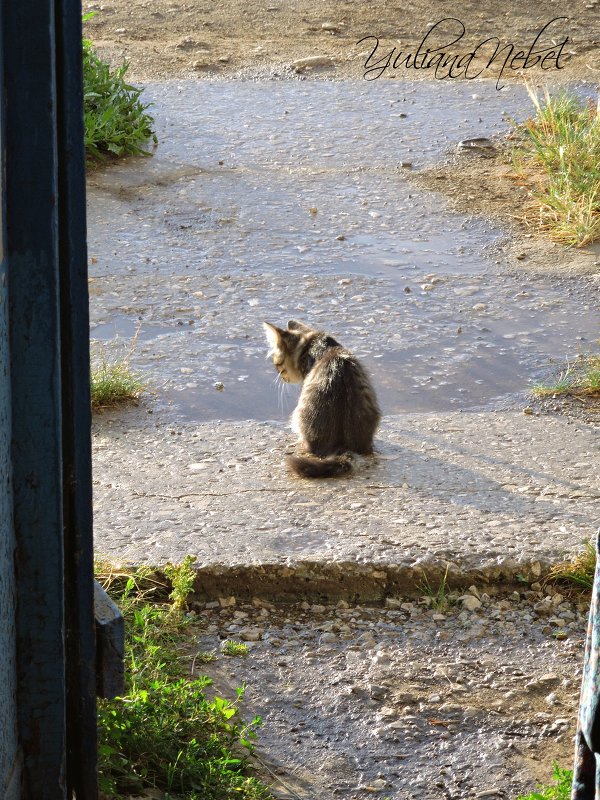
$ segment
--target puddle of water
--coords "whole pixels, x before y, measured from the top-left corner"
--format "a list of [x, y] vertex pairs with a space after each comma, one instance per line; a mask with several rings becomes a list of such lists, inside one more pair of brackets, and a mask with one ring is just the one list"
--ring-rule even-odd
[[[453, 142], [505, 129], [502, 110], [517, 118], [529, 112], [530, 102], [521, 86], [497, 93], [491, 84], [477, 84], [478, 100], [472, 99], [472, 84], [444, 85], [442, 103], [439, 84], [264, 82], [187, 82], [149, 85], [147, 98], [154, 101], [160, 145], [153, 159], [128, 161], [92, 176], [89, 197], [89, 246], [96, 291], [92, 299], [93, 339], [131, 341], [142, 319], [132, 364], [160, 387], [155, 402], [168, 402], [173, 413], [189, 419], [282, 419], [293, 409], [295, 399], [280, 400], [262, 340], [261, 320], [283, 323], [294, 316], [334, 333], [370, 365], [385, 413], [471, 408], [523, 390], [551, 356], [562, 358], [572, 350], [574, 335], [590, 341], [597, 337], [597, 315], [581, 282], [551, 282], [502, 274], [502, 255], [488, 248], [503, 233], [486, 222], [447, 212], [443, 199], [408, 185], [401, 160], [419, 164], [438, 159]], [[222, 393], [213, 389], [216, 380], [225, 384]]]
[[90, 336], [91, 340], [106, 341], [116, 339], [123, 339], [129, 347], [134, 340], [139, 341], [152, 340], [158, 336], [170, 333], [169, 329], [162, 326], [146, 324], [139, 320], [122, 315], [118, 315], [111, 318], [110, 322], [100, 323], [90, 327]]
[[296, 268], [307, 262], [322, 268], [371, 274], [387, 259], [400, 255], [427, 270], [438, 268], [477, 272], [481, 265], [477, 252], [483, 240], [492, 241], [495, 233], [486, 223], [472, 220], [467, 228], [459, 216], [439, 214], [441, 202], [434, 195], [416, 191], [408, 183], [400, 162], [419, 164], [439, 158], [447, 148], [466, 136], [487, 135], [506, 128], [502, 109], [517, 117], [530, 104], [522, 87], [511, 87], [509, 91], [482, 90], [483, 100], [472, 100], [472, 87], [459, 84], [444, 86], [444, 103], [440, 103], [440, 85], [340, 83], [271, 82], [186, 82], [148, 85], [147, 95], [155, 104], [160, 145], [153, 158], [115, 165], [91, 180], [89, 218], [90, 240], [100, 261], [104, 249], [112, 272], [133, 266], [148, 272], [147, 256], [164, 271], [181, 268], [182, 263], [210, 263], [218, 268], [228, 253], [234, 255], [234, 266], [277, 263], [277, 269]]
[[[571, 320], [554, 315], [538, 326], [522, 327], [526, 320], [486, 320], [441, 334], [439, 327], [429, 330], [422, 324], [419, 330], [384, 341], [382, 331], [358, 341], [353, 348], [371, 373], [384, 414], [421, 411], [428, 412], [481, 407], [505, 395], [524, 394], [531, 381], [542, 377], [549, 356], [560, 351], [572, 326]], [[223, 340], [203, 336], [193, 328], [168, 329], [164, 326], [143, 324], [131, 358], [132, 367], [146, 377], [152, 391], [151, 404], [167, 407], [174, 416], [187, 420], [206, 420], [287, 419], [299, 398], [300, 387], [278, 383], [274, 369], [266, 356], [266, 347], [259, 338]], [[95, 335], [105, 334], [107, 341], [130, 348], [131, 337], [139, 325], [138, 320], [117, 316], [114, 322], [96, 326]]]
[[[476, 357], [447, 373], [439, 369], [429, 369], [425, 358], [420, 359], [413, 355], [388, 353], [380, 360], [369, 363], [369, 370], [377, 390], [378, 398], [384, 415], [408, 412], [433, 412], [461, 408], [472, 408], [487, 404], [496, 397], [505, 395], [507, 386], [522, 389], [530, 376], [517, 360], [509, 357], [492, 363], [486, 357]], [[253, 362], [236, 358], [236, 367], [230, 375], [221, 375], [222, 391], [216, 390], [212, 384], [201, 383], [189, 388], [164, 388], [159, 402], [167, 404], [173, 414], [183, 420], [256, 420], [275, 419], [284, 420], [290, 417], [300, 393], [300, 386], [286, 386], [282, 388], [266, 375], [264, 362], [257, 358]]]

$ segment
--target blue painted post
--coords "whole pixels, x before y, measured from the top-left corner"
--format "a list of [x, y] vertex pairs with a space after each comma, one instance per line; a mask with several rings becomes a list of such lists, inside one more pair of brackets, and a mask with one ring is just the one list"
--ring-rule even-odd
[[[5, 158], [3, 117], [0, 112], [0, 344], [0, 607], [3, 611], [0, 615], [0, 716], [0, 796], [6, 800], [18, 800], [20, 779], [17, 734], [16, 675], [16, 634], [15, 629], [16, 599], [15, 578], [13, 570], [15, 547], [12, 506], [10, 366], [7, 282], [7, 262], [4, 251], [5, 225], [4, 187], [3, 183]], [[0, 42], [0, 102], [3, 83], [1, 49]], [[2, 26], [2, 10], [0, 6], [0, 30]]]
[[14, 485], [14, 523], [17, 542], [16, 565], [18, 580], [17, 640], [18, 666], [18, 729], [23, 758], [22, 797], [40, 800], [62, 800], [66, 797], [65, 728], [65, 666], [63, 589], [62, 441], [61, 426], [57, 189], [55, 116], [56, 107], [53, 3], [38, 0], [21, 0], [3, 5], [3, 47], [5, 80], [7, 248], [9, 283], [12, 415], [12, 450]]
[[97, 796], [96, 757], [96, 655], [94, 600], [91, 450], [91, 421], [88, 281], [86, 235], [85, 156], [84, 151], [81, 0], [60, 0], [56, 5], [58, 204], [61, 323], [63, 476], [63, 503], [65, 539], [65, 615], [67, 642], [67, 732], [68, 792], [75, 791], [77, 798], [91, 800]]
[[[12, 425], [13, 519], [16, 547], [17, 728], [22, 761], [20, 800], [66, 800], [75, 790], [78, 800], [96, 800], [95, 700], [89, 382], [84, 163], [82, 144], [82, 116], [80, 3], [74, 0], [2, 0], [1, 54], [4, 67], [5, 185], [6, 230], [5, 255], [8, 267], [11, 421]], [[0, 327], [0, 366], [3, 352]]]

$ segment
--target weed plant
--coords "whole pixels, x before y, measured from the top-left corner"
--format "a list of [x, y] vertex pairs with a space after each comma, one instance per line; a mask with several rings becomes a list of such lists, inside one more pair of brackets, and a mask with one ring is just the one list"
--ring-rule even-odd
[[539, 790], [526, 795], [521, 795], [515, 800], [570, 800], [573, 777], [572, 771], [567, 769], [561, 769], [555, 762], [553, 765], [553, 785], [545, 787], [540, 786]]
[[106, 564], [97, 566], [97, 577], [121, 608], [126, 625], [126, 690], [123, 697], [99, 701], [99, 764], [100, 788], [106, 799], [119, 800], [153, 789], [163, 793], [166, 800], [271, 800], [272, 796], [267, 788], [249, 773], [248, 756], [251, 752], [260, 718], [256, 717], [247, 725], [240, 720], [239, 711], [245, 687], [238, 688], [232, 701], [216, 695], [210, 699], [206, 692], [212, 681], [207, 676], [190, 677], [191, 654], [188, 650], [194, 618], [181, 612], [188, 597], [183, 595], [189, 585], [190, 558], [179, 567], [170, 566], [172, 603], [167, 602], [169, 587], [150, 568], [141, 568], [133, 572], [115, 569]]
[[514, 124], [520, 141], [513, 158], [518, 173], [529, 185], [533, 184], [536, 201], [535, 215], [539, 217], [539, 225], [550, 232], [551, 237], [568, 245], [582, 246], [600, 238], [600, 104], [583, 101], [565, 91], [552, 97], [546, 88], [541, 99], [533, 88], [527, 87], [535, 109], [535, 115], [521, 124]]
[[548, 577], [549, 581], [557, 582], [567, 587], [573, 587], [585, 590], [591, 590], [593, 586], [596, 564], [596, 551], [594, 545], [590, 542], [586, 542], [584, 549], [570, 560], [554, 565], [550, 571]]
[[172, 590], [168, 598], [173, 602], [171, 608], [174, 613], [178, 613], [186, 608], [188, 598], [193, 591], [196, 573], [192, 565], [197, 560], [195, 556], [187, 555], [182, 563], [178, 565], [167, 564], [164, 570], [165, 575], [172, 585]]
[[249, 649], [247, 645], [243, 643], [232, 640], [228, 640], [223, 643], [222, 647], [222, 651], [224, 655], [233, 656], [244, 656], [249, 653]]
[[92, 409], [96, 411], [124, 404], [136, 404], [146, 387], [140, 375], [133, 371], [130, 362], [137, 342], [138, 330], [132, 340], [128, 353], [119, 357], [109, 354], [106, 347], [96, 341], [92, 350], [92, 362], [90, 378], [91, 397]]
[[588, 355], [580, 356], [567, 366], [553, 383], [535, 385], [532, 390], [533, 395], [539, 397], [547, 397], [555, 395], [569, 395], [583, 397], [600, 397], [600, 355]]
[[446, 567], [444, 575], [436, 589], [432, 587], [425, 573], [423, 573], [423, 577], [418, 587], [425, 597], [428, 598], [429, 607], [439, 612], [445, 612], [451, 607], [457, 605], [458, 601], [457, 594], [449, 592], [448, 581], [448, 575], [449, 567]]
[[112, 361], [103, 353], [99, 362], [91, 369], [91, 397], [93, 410], [99, 410], [127, 403], [136, 403], [144, 390], [144, 385], [139, 377], [131, 371], [128, 363], [123, 361]]
[[[103, 160], [110, 154], [117, 156], [151, 154], [145, 148], [149, 140], [157, 141], [152, 128], [154, 120], [147, 110], [150, 104], [144, 104], [140, 99], [143, 90], [127, 83], [125, 79], [129, 64], [125, 62], [114, 70], [98, 56], [91, 41], [84, 38], [82, 43], [83, 49], [84, 119], [84, 137], [86, 154], [93, 160]], [[91, 13], [83, 16], [84, 21], [95, 15]]]

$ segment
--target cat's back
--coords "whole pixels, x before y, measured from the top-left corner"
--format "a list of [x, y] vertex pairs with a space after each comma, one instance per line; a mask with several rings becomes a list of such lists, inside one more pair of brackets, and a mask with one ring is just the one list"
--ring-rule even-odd
[[368, 375], [361, 363], [350, 351], [340, 345], [328, 349], [316, 363], [307, 380], [308, 385], [313, 384], [321, 391], [329, 395], [338, 402], [352, 404], [365, 394], [370, 395], [375, 399], [375, 393]]
[[320, 436], [338, 449], [369, 454], [372, 450], [373, 437], [381, 416], [375, 392], [368, 375], [361, 363], [351, 352], [340, 346], [330, 347], [315, 364], [305, 382], [301, 404], [304, 418], [311, 423], [311, 427], [320, 431]]

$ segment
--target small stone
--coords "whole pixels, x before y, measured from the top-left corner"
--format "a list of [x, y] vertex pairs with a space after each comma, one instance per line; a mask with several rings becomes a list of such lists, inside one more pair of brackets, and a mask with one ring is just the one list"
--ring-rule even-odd
[[210, 462], [197, 462], [199, 463], [194, 463], [187, 465], [187, 469], [193, 472], [197, 472], [209, 469], [210, 465]]
[[400, 609], [405, 605], [401, 599], [388, 597], [385, 601], [386, 608], [393, 609]]
[[486, 310], [487, 306], [485, 303], [478, 303], [472, 306], [472, 310], [477, 312], [481, 312]]
[[439, 709], [441, 711], [456, 712], [460, 712], [464, 709], [462, 705], [456, 703], [446, 702], [441, 705]]
[[321, 634], [323, 635], [320, 638], [320, 644], [331, 644], [336, 642], [337, 638], [335, 634], [331, 632]]
[[528, 415], [533, 415], [533, 410], [531, 407], [527, 406], [528, 407], [523, 408], [523, 414]]
[[382, 778], [372, 781], [370, 785], [364, 788], [368, 791], [374, 791], [378, 792], [383, 790], [388, 787], [388, 783], [385, 779]]
[[311, 612], [314, 613], [321, 614], [325, 612], [327, 608], [323, 605], [317, 604], [313, 604], [310, 608]]
[[444, 614], [438, 613], [434, 613], [431, 618], [435, 621], [442, 621], [446, 620], [446, 616]]
[[213, 384], [214, 388], [218, 391], [223, 391], [224, 389], [224, 385], [222, 382], [218, 381]]
[[248, 642], [255, 642], [261, 640], [263, 633], [263, 629], [255, 627], [256, 628], [245, 628], [241, 630], [239, 634], [241, 639]]
[[236, 605], [236, 600], [235, 596], [231, 596], [227, 597], [218, 597], [218, 601], [221, 608], [231, 607]]
[[469, 611], [474, 611], [482, 606], [481, 602], [476, 596], [470, 595], [464, 595], [459, 598], [463, 607], [464, 608]]
[[329, 56], [313, 56], [311, 57], [303, 58], [292, 62], [291, 66], [294, 71], [299, 73], [305, 71], [306, 69], [321, 68], [327, 68], [334, 67], [334, 62]]
[[546, 673], [538, 677], [526, 684], [526, 688], [535, 688], [548, 687], [552, 685], [558, 685], [560, 682], [560, 678], [558, 674], [550, 672], [551, 673]]
[[558, 718], [554, 721], [553, 725], [556, 727], [567, 727], [571, 724], [571, 720], [570, 720], [566, 718]]
[[549, 624], [550, 624], [554, 625], [559, 628], [561, 628], [565, 627], [567, 623], [566, 620], [556, 617], [552, 617], [548, 620]]
[[391, 660], [390, 656], [384, 652], [378, 652], [373, 658], [372, 660], [374, 664], [381, 665], [390, 664]]

